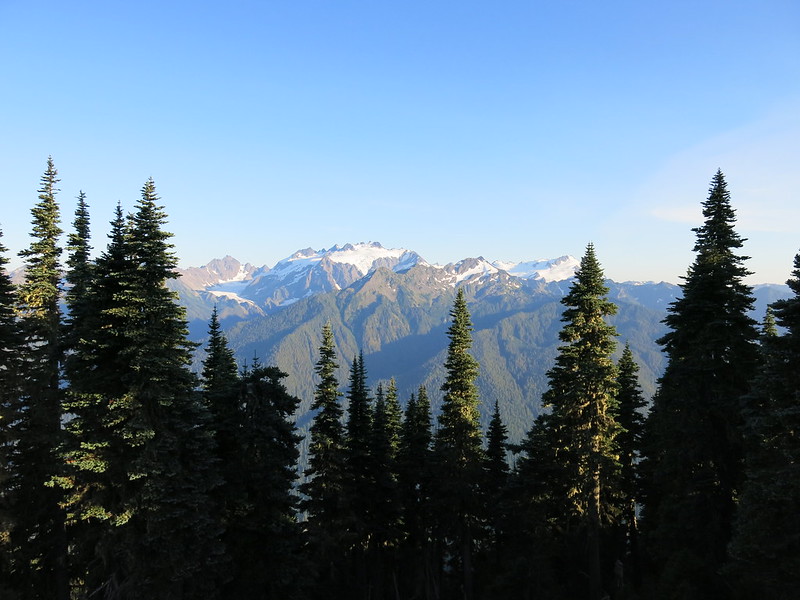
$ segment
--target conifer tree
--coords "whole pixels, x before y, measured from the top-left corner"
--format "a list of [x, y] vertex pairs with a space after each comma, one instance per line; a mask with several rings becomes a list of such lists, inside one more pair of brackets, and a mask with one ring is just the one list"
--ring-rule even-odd
[[431, 463], [432, 423], [431, 410], [426, 388], [420, 385], [416, 395], [412, 394], [407, 404], [401, 430], [397, 457], [398, 491], [405, 536], [401, 550], [401, 569], [405, 574], [404, 581], [408, 597], [434, 597], [435, 580], [433, 548], [431, 543], [432, 531], [432, 520], [430, 503], [432, 467]]
[[487, 432], [486, 467], [489, 490], [499, 490], [505, 485], [509, 470], [508, 462], [506, 457], [508, 436], [507, 429], [501, 418], [498, 401], [495, 401], [494, 408]]
[[[800, 516], [797, 509], [800, 504], [800, 392], [800, 266], [800, 253], [795, 258], [791, 277], [787, 282], [794, 296], [774, 303], [766, 315], [761, 340], [762, 367], [754, 382], [753, 390], [745, 399], [745, 478], [738, 506], [734, 533], [730, 548], [731, 560], [727, 570], [734, 582], [738, 597], [766, 597], [787, 600], [796, 596], [800, 580]], [[776, 322], [786, 330], [784, 335], [777, 335]]]
[[507, 457], [507, 446], [508, 434], [507, 429], [501, 417], [497, 399], [487, 431], [487, 440], [485, 472], [485, 488], [483, 496], [486, 507], [487, 523], [491, 534], [490, 543], [496, 548], [501, 542], [505, 509], [503, 496], [507, 483], [509, 472]]
[[620, 428], [615, 419], [616, 412], [617, 372], [611, 357], [616, 345], [616, 329], [606, 322], [606, 318], [616, 313], [616, 306], [607, 299], [608, 288], [604, 284], [603, 274], [592, 244], [589, 244], [568, 293], [561, 301], [566, 307], [562, 316], [563, 326], [558, 338], [565, 344], [559, 347], [554, 366], [548, 373], [549, 387], [543, 396], [543, 404], [552, 409], [546, 420], [547, 440], [555, 452], [554, 459], [559, 482], [555, 495], [566, 509], [566, 529], [585, 539], [589, 580], [588, 597], [597, 600], [601, 597], [602, 584], [600, 535], [603, 526], [616, 518], [616, 507], [611, 498], [618, 480], [618, 458], [616, 440]]
[[[64, 297], [67, 310], [64, 326], [63, 341], [64, 355], [64, 373], [67, 384], [63, 405], [64, 411], [71, 416], [65, 423], [66, 434], [62, 451], [64, 463], [61, 476], [55, 479], [66, 491], [73, 487], [70, 479], [73, 469], [69, 461], [85, 459], [91, 450], [90, 430], [99, 428], [97, 419], [86, 419], [86, 408], [94, 403], [90, 395], [81, 393], [79, 383], [84, 365], [81, 345], [93, 336], [90, 324], [92, 308], [89, 292], [93, 282], [94, 265], [90, 257], [90, 217], [85, 194], [81, 191], [78, 196], [72, 232], [68, 235], [66, 248], [68, 252], [65, 277], [67, 288]], [[81, 582], [86, 582], [88, 578], [86, 571], [94, 558], [95, 543], [99, 534], [97, 523], [75, 518], [68, 514], [67, 524], [70, 543], [70, 577], [73, 590], [81, 589]], [[64, 501], [64, 506], [71, 507], [72, 501], [68, 494]]]
[[169, 242], [171, 235], [162, 229], [167, 217], [156, 193], [154, 181], [149, 178], [129, 222], [130, 289], [132, 293], [125, 313], [128, 344], [123, 351], [131, 375], [125, 401], [112, 405], [123, 410], [111, 417], [126, 419], [115, 439], [122, 452], [132, 452], [129, 476], [141, 477], [141, 487], [125, 500], [125, 511], [135, 511], [130, 527], [122, 529], [123, 542], [116, 550], [123, 563], [132, 595], [148, 591], [163, 598], [188, 594], [212, 594], [214, 565], [219, 556], [219, 525], [212, 512], [210, 493], [219, 482], [207, 412], [194, 392], [196, 380], [189, 368], [194, 347], [186, 338], [188, 332], [184, 309], [177, 304], [177, 295], [166, 287], [166, 281], [177, 277], [177, 262]]
[[[244, 439], [246, 422], [242, 399], [242, 385], [233, 352], [230, 348], [219, 322], [217, 307], [214, 306], [209, 323], [209, 337], [206, 347], [206, 356], [202, 363], [201, 384], [203, 403], [210, 416], [210, 429], [214, 439], [215, 455], [221, 477], [220, 483], [212, 492], [214, 510], [218, 513], [226, 552], [220, 570], [226, 574], [220, 578], [228, 582], [241, 583], [241, 576], [236, 575], [243, 565], [255, 562], [263, 553], [254, 554], [252, 549], [253, 543], [247, 527], [240, 526], [239, 522], [254, 509], [246, 489], [253, 474], [264, 475], [259, 471], [260, 465], [248, 468], [245, 462], [246, 452]], [[225, 589], [226, 594], [235, 595], [231, 590]], [[264, 568], [258, 568], [259, 575], [264, 572]], [[252, 589], [248, 596], [254, 597]], [[258, 378], [254, 373], [253, 378], [256, 382]]]
[[111, 566], [102, 565], [102, 541], [110, 536], [116, 514], [120, 513], [118, 489], [125, 484], [114, 485], [112, 476], [115, 459], [112, 450], [113, 424], [110, 420], [109, 405], [123, 395], [126, 370], [121, 354], [126, 342], [122, 312], [124, 294], [119, 292], [127, 289], [125, 274], [127, 267], [127, 231], [121, 207], [117, 205], [116, 218], [112, 223], [108, 248], [94, 264], [88, 264], [88, 211], [83, 210], [79, 199], [69, 261], [68, 281], [72, 278], [75, 282], [66, 300], [70, 313], [64, 342], [69, 350], [65, 362], [65, 372], [68, 388], [64, 405], [71, 417], [67, 423], [63, 457], [62, 475], [57, 480], [65, 492], [64, 504], [71, 535], [72, 588], [78, 594], [87, 594], [107, 584]]
[[[621, 357], [617, 365], [619, 389], [617, 397], [618, 403], [617, 420], [621, 428], [617, 438], [621, 468], [620, 473], [621, 523], [624, 528], [624, 540], [622, 547], [630, 553], [631, 559], [625, 571], [633, 572], [637, 582], [640, 578], [638, 540], [637, 506], [640, 502], [638, 466], [641, 450], [645, 417], [642, 411], [646, 405], [638, 379], [639, 367], [635, 360], [629, 344], [626, 343]], [[624, 557], [625, 552], [619, 554]]]
[[484, 457], [479, 420], [477, 387], [475, 383], [479, 370], [478, 362], [470, 355], [472, 325], [463, 288], [459, 288], [451, 314], [452, 322], [447, 333], [450, 340], [445, 364], [446, 376], [442, 389], [444, 396], [435, 439], [435, 451], [438, 473], [436, 494], [439, 505], [437, 512], [450, 547], [450, 556], [458, 563], [457, 572], [461, 573], [464, 597], [468, 600], [474, 598], [473, 546], [481, 521], [479, 493]]
[[399, 405], [395, 380], [391, 378], [384, 392], [381, 384], [377, 389], [373, 420], [371, 453], [373, 461], [373, 488], [371, 493], [373, 501], [373, 513], [370, 525], [371, 549], [371, 582], [375, 598], [383, 598], [389, 586], [388, 582], [394, 580], [394, 552], [400, 539], [400, 511], [397, 478], [397, 459], [401, 422], [401, 411]]
[[668, 358], [648, 420], [645, 446], [647, 475], [644, 522], [649, 533], [649, 545], [656, 563], [661, 566], [660, 588], [662, 594], [694, 594], [700, 597], [727, 597], [727, 584], [718, 576], [730, 540], [735, 501], [742, 480], [741, 397], [748, 393], [757, 363], [756, 328], [748, 313], [753, 304], [751, 290], [742, 280], [749, 273], [742, 263], [748, 258], [735, 253], [744, 243], [734, 229], [735, 216], [723, 174], [718, 170], [712, 181], [708, 198], [703, 204], [704, 224], [696, 229], [695, 259], [682, 283], [682, 296], [670, 305], [665, 322], [670, 331], [659, 340]]
[[[238, 439], [242, 425], [242, 408], [240, 404], [240, 380], [234, 355], [221, 328], [219, 321], [217, 307], [214, 306], [209, 324], [209, 339], [206, 346], [206, 353], [201, 374], [203, 395], [206, 406], [212, 419], [216, 450], [221, 470], [228, 480], [234, 477], [235, 467], [240, 451], [240, 443]], [[229, 490], [219, 490], [218, 496], [229, 497], [236, 494]]]
[[73, 432], [78, 437], [77, 452], [71, 458], [72, 473], [69, 506], [72, 518], [99, 522], [101, 531], [95, 544], [97, 563], [93, 569], [90, 589], [121, 598], [152, 597], [170, 598], [196, 594], [213, 596], [215, 569], [221, 550], [219, 544], [220, 526], [212, 512], [211, 492], [219, 482], [207, 412], [195, 391], [196, 379], [189, 369], [193, 347], [186, 339], [187, 328], [183, 309], [177, 305], [175, 295], [164, 286], [167, 279], [176, 277], [176, 261], [163, 226], [166, 218], [151, 180], [146, 183], [134, 214], [126, 221], [118, 207], [107, 251], [97, 260], [95, 279], [89, 291], [92, 337], [78, 346], [82, 366], [73, 386], [88, 399], [75, 416], [86, 423]]
[[508, 445], [508, 431], [500, 416], [499, 402], [495, 400], [492, 416], [486, 434], [487, 443], [484, 480], [481, 495], [485, 507], [483, 511], [486, 517], [486, 556], [491, 575], [495, 574], [503, 561], [502, 553], [507, 531], [510, 526], [509, 506], [507, 490], [509, 474], [509, 467], [507, 459]]
[[67, 250], [69, 254], [66, 264], [67, 270], [65, 278], [68, 285], [65, 295], [65, 301], [68, 311], [65, 321], [65, 338], [64, 343], [65, 349], [68, 353], [65, 359], [65, 368], [68, 378], [71, 366], [71, 358], [74, 357], [81, 338], [91, 334], [86, 328], [87, 313], [91, 310], [88, 297], [88, 292], [93, 280], [93, 266], [90, 256], [92, 248], [90, 244], [90, 217], [85, 194], [81, 191], [78, 197], [78, 202], [73, 223], [74, 231], [68, 235]]
[[315, 413], [310, 432], [308, 467], [305, 472], [306, 481], [299, 487], [303, 497], [301, 507], [307, 515], [306, 528], [307, 539], [312, 557], [318, 569], [318, 582], [320, 591], [324, 590], [331, 597], [339, 597], [344, 576], [342, 561], [345, 548], [341, 540], [346, 537], [344, 499], [342, 494], [346, 472], [344, 451], [345, 435], [342, 423], [343, 411], [339, 401], [339, 384], [335, 374], [338, 365], [331, 326], [327, 322], [322, 331], [322, 343], [319, 350], [320, 355], [314, 369], [319, 379], [311, 408]]
[[242, 489], [237, 490], [237, 510], [227, 520], [230, 581], [221, 594], [222, 598], [246, 598], [254, 600], [289, 599], [302, 597], [307, 566], [302, 560], [300, 532], [295, 516], [297, 511], [297, 497], [292, 488], [296, 477], [297, 446], [299, 441], [292, 418], [300, 400], [289, 394], [282, 381], [287, 375], [276, 368], [262, 366], [256, 361], [242, 376], [241, 404], [243, 417], [239, 438], [240, 458], [237, 468], [243, 475]]
[[15, 290], [7, 270], [8, 260], [5, 255], [7, 248], [0, 242], [0, 597], [12, 597], [12, 592], [10, 587], [11, 577], [9, 534], [14, 525], [12, 517], [14, 507], [9, 504], [13, 494], [9, 487], [14, 447], [14, 433], [13, 424], [16, 418], [20, 398], [19, 379], [20, 355], [22, 351], [20, 334], [15, 314], [17, 300]]
[[57, 474], [58, 454], [62, 441], [61, 421], [62, 411], [61, 369], [63, 357], [61, 338], [62, 317], [59, 303], [61, 292], [60, 210], [56, 199], [58, 179], [53, 160], [49, 156], [39, 191], [39, 201], [32, 209], [32, 242], [29, 248], [19, 253], [25, 262], [25, 280], [18, 293], [20, 322], [24, 336], [25, 356], [22, 372], [24, 377], [21, 400], [15, 419], [14, 472], [10, 483], [16, 516], [11, 538], [15, 564], [14, 570], [23, 594], [58, 599], [67, 598], [66, 543], [63, 512], [59, 506], [62, 494], [59, 488], [49, 485]]
[[346, 499], [345, 504], [347, 508], [347, 528], [349, 532], [353, 566], [354, 586], [362, 597], [369, 597], [366, 553], [370, 535], [374, 509], [373, 484], [375, 473], [371, 450], [372, 432], [372, 413], [371, 400], [367, 384], [367, 373], [362, 351], [353, 360], [350, 370], [349, 382], [347, 394], [348, 406], [345, 436], [345, 457], [347, 476], [344, 481], [343, 495]]

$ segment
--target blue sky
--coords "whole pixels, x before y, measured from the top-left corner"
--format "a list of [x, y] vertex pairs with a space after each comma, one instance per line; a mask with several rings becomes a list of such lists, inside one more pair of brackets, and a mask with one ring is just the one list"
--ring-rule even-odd
[[11, 259], [29, 243], [30, 212], [48, 154], [59, 169], [64, 229], [69, 229], [78, 190], [86, 191], [92, 214], [95, 247], [101, 248], [117, 201], [131, 209], [146, 178], [153, 177], [165, 206], [181, 266], [197, 266], [224, 255], [269, 266], [300, 248], [369, 241], [416, 250], [430, 262], [445, 263], [480, 254], [488, 259], [525, 260], [580, 254], [591, 241], [609, 278], [677, 282], [691, 262], [694, 233], [713, 173], [720, 167], [727, 178], [754, 282], [785, 282], [800, 246], [800, 5], [795, 1], [725, 2], [423, 2], [335, 1], [130, 2], [0, 0], [0, 224]]

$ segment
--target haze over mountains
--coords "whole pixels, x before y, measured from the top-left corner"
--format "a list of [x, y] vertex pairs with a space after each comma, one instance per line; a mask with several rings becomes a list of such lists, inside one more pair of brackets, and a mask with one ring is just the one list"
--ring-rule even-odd
[[[240, 362], [257, 360], [278, 366], [288, 374], [287, 387], [301, 398], [299, 426], [307, 424], [314, 383], [313, 370], [324, 322], [332, 323], [340, 363], [339, 380], [344, 391], [350, 362], [363, 349], [371, 386], [395, 376], [403, 400], [421, 384], [427, 384], [435, 409], [439, 403], [447, 339], [445, 334], [456, 288], [464, 287], [474, 324], [473, 354], [482, 366], [478, 384], [485, 409], [497, 398], [513, 439], [520, 439], [540, 409], [540, 398], [546, 387], [546, 374], [556, 354], [562, 308], [560, 302], [580, 261], [571, 256], [515, 263], [469, 258], [443, 266], [430, 264], [416, 252], [405, 249], [389, 249], [373, 242], [298, 251], [271, 267], [257, 267], [228, 256], [199, 267], [182, 270], [180, 278], [170, 283], [187, 309], [191, 339], [203, 343], [212, 309], [216, 305], [227, 336]], [[680, 293], [680, 287], [669, 283], [608, 282], [609, 296], [620, 308], [612, 322], [619, 332], [620, 349], [628, 341], [641, 368], [641, 382], [646, 394], [651, 394], [665, 363], [656, 341], [666, 330], [661, 322], [669, 305]], [[770, 285], [756, 287], [757, 306], [753, 317], [760, 321], [767, 303], [789, 295], [788, 286]]]

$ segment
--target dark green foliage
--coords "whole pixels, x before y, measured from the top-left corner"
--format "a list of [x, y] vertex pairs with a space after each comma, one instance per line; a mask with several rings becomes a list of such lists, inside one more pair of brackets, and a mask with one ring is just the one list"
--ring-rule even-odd
[[660, 591], [666, 597], [679, 591], [687, 597], [726, 597], [726, 583], [718, 576], [730, 538], [736, 498], [742, 479], [742, 454], [740, 398], [749, 392], [757, 363], [756, 328], [748, 313], [753, 303], [751, 290], [742, 280], [749, 273], [742, 263], [746, 258], [735, 253], [744, 243], [734, 230], [735, 217], [724, 177], [719, 170], [713, 178], [708, 198], [703, 204], [704, 224], [696, 230], [695, 258], [682, 285], [683, 296], [671, 304], [665, 322], [671, 330], [659, 340], [668, 356], [668, 364], [660, 383], [647, 424], [645, 472], [647, 476], [644, 521], [648, 534], [648, 545], [662, 573]]
[[[212, 312], [209, 327], [209, 338], [206, 348], [206, 354], [201, 375], [204, 401], [212, 420], [217, 455], [221, 472], [228, 473], [230, 468], [239, 458], [240, 448], [239, 436], [242, 425], [242, 411], [240, 395], [240, 381], [234, 356], [221, 329], [216, 308]], [[224, 497], [235, 495], [231, 490], [217, 492]]]
[[[761, 341], [762, 367], [754, 382], [753, 391], [744, 399], [746, 452], [745, 479], [738, 507], [735, 531], [730, 547], [731, 562], [727, 570], [736, 583], [737, 597], [746, 598], [759, 596], [787, 600], [796, 596], [800, 580], [800, 440], [800, 321], [800, 253], [794, 258], [794, 268], [788, 284], [795, 296], [776, 302], [766, 316]], [[784, 335], [778, 336], [775, 321], [786, 330]]]
[[219, 481], [208, 413], [194, 390], [197, 381], [188, 368], [193, 347], [186, 339], [186, 322], [173, 294], [163, 284], [175, 275], [175, 259], [162, 226], [165, 220], [152, 180], [146, 183], [134, 214], [126, 222], [118, 208], [107, 249], [97, 262], [94, 282], [89, 290], [90, 316], [86, 322], [94, 334], [76, 345], [77, 360], [71, 384], [79, 395], [74, 403], [75, 423], [69, 427], [74, 440], [67, 458], [71, 470], [61, 482], [68, 488], [70, 518], [92, 532], [90, 540], [97, 563], [87, 571], [86, 589], [100, 589], [115, 598], [181, 597], [185, 594], [213, 594], [215, 567], [221, 550], [218, 540], [221, 529], [212, 512], [211, 493]]
[[499, 490], [505, 485], [509, 470], [507, 458], [507, 442], [508, 438], [507, 429], [502, 420], [499, 409], [499, 403], [495, 400], [494, 409], [487, 433], [486, 465], [487, 477], [487, 483], [489, 490]]
[[630, 346], [626, 344], [618, 364], [618, 379], [619, 389], [617, 397], [618, 407], [617, 420], [621, 428], [617, 440], [621, 465], [620, 484], [623, 501], [623, 513], [622, 518], [627, 528], [627, 534], [629, 541], [635, 537], [637, 528], [635, 510], [638, 498], [637, 467], [641, 445], [645, 418], [642, 411], [646, 405], [638, 379], [639, 366], [634, 359]]
[[369, 586], [367, 568], [367, 552], [374, 519], [374, 511], [375, 499], [373, 495], [375, 472], [371, 446], [372, 440], [372, 413], [371, 400], [367, 384], [367, 373], [362, 351], [353, 360], [351, 367], [347, 394], [348, 410], [345, 437], [345, 456], [347, 475], [343, 483], [343, 494], [347, 508], [346, 527], [349, 534], [353, 581], [352, 592], [354, 596], [369, 597]]
[[463, 288], [459, 288], [451, 314], [452, 322], [446, 334], [450, 340], [445, 363], [446, 377], [442, 387], [444, 394], [435, 440], [436, 484], [434, 494], [437, 505], [436, 510], [441, 535], [448, 546], [449, 559], [456, 565], [455, 572], [460, 574], [464, 597], [469, 600], [474, 596], [473, 546], [483, 518], [479, 494], [484, 458], [478, 408], [479, 399], [475, 383], [479, 370], [479, 365], [469, 352], [472, 343], [471, 334], [473, 327], [467, 306]]
[[646, 405], [641, 389], [638, 376], [639, 369], [629, 345], [626, 344], [618, 364], [618, 380], [619, 388], [617, 397], [618, 405], [617, 420], [621, 428], [617, 440], [621, 468], [619, 486], [621, 514], [620, 525], [620, 540], [618, 554], [623, 563], [628, 581], [638, 586], [641, 582], [641, 566], [639, 546], [639, 529], [637, 519], [637, 505], [641, 504], [640, 495], [639, 466], [644, 429], [645, 417], [643, 411]]
[[22, 395], [13, 419], [15, 445], [12, 460], [16, 466], [9, 481], [11, 501], [17, 506], [15, 523], [11, 535], [14, 576], [22, 593], [55, 599], [67, 598], [66, 543], [63, 513], [59, 506], [62, 494], [59, 488], [48, 485], [57, 474], [58, 452], [62, 442], [60, 370], [63, 356], [61, 341], [60, 278], [60, 213], [56, 198], [58, 179], [52, 158], [48, 158], [47, 169], [42, 177], [38, 203], [32, 209], [31, 246], [19, 254], [25, 261], [25, 280], [18, 293], [20, 323], [24, 338], [25, 358], [22, 365]]
[[552, 465], [552, 483], [556, 486], [550, 492], [554, 500], [561, 504], [561, 526], [568, 535], [585, 539], [587, 552], [583, 568], [589, 573], [588, 598], [600, 598], [602, 586], [601, 559], [601, 531], [618, 518], [617, 492], [619, 473], [618, 453], [616, 438], [620, 430], [616, 418], [617, 371], [611, 357], [616, 345], [616, 329], [605, 320], [616, 312], [616, 305], [607, 299], [608, 288], [604, 284], [603, 273], [595, 254], [593, 246], [589, 244], [569, 291], [562, 301], [566, 307], [562, 317], [563, 326], [558, 338], [562, 341], [554, 366], [548, 373], [550, 385], [543, 397], [544, 404], [552, 409], [542, 423], [549, 448], [543, 458]]
[[416, 395], [412, 394], [407, 404], [401, 429], [397, 459], [398, 491], [405, 534], [400, 551], [400, 568], [403, 575], [404, 588], [410, 597], [433, 597], [436, 584], [436, 566], [438, 559], [434, 554], [435, 547], [432, 541], [433, 525], [431, 507], [432, 466], [431, 462], [432, 424], [431, 410], [426, 388], [421, 385]]
[[71, 364], [71, 357], [75, 355], [81, 339], [90, 336], [91, 332], [87, 330], [86, 324], [91, 308], [88, 295], [93, 278], [93, 265], [90, 259], [90, 253], [92, 248], [90, 244], [90, 219], [85, 194], [81, 191], [78, 197], [78, 202], [73, 223], [74, 231], [68, 235], [67, 250], [69, 254], [66, 265], [67, 269], [65, 278], [68, 285], [65, 295], [65, 300], [68, 311], [65, 326], [64, 344], [67, 354], [65, 364], [65, 370], [68, 375], [71, 368], [79, 368]]
[[16, 293], [6, 269], [8, 261], [5, 255], [7, 249], [0, 242], [0, 597], [11, 597], [11, 589], [9, 585], [11, 574], [9, 535], [14, 525], [14, 506], [9, 503], [14, 499], [9, 486], [13, 465], [11, 461], [14, 450], [14, 430], [12, 426], [16, 418], [20, 397], [20, 382], [19, 377], [21, 346], [21, 338], [15, 315]]
[[291, 490], [295, 480], [299, 438], [291, 418], [300, 400], [288, 394], [282, 381], [287, 375], [273, 367], [263, 367], [257, 362], [242, 374], [240, 403], [242, 419], [237, 441], [239, 449], [238, 459], [225, 474], [236, 474], [238, 485], [230, 487], [229, 501], [235, 505], [226, 522], [227, 531], [228, 581], [220, 597], [260, 600], [302, 597], [307, 568], [301, 554], [300, 530], [296, 521], [297, 497]]
[[375, 401], [371, 443], [371, 452], [373, 468], [372, 477], [373, 486], [371, 492], [372, 513], [369, 519], [370, 543], [370, 584], [375, 598], [383, 598], [388, 594], [396, 578], [395, 565], [396, 549], [402, 536], [400, 519], [401, 515], [397, 476], [397, 459], [401, 422], [401, 411], [398, 400], [395, 381], [392, 379], [388, 384], [385, 392], [379, 383]]
[[335, 598], [340, 592], [337, 586], [343, 581], [344, 572], [343, 558], [347, 547], [346, 534], [346, 515], [343, 492], [344, 480], [346, 476], [345, 455], [345, 435], [342, 423], [343, 411], [339, 401], [339, 385], [335, 373], [338, 367], [331, 326], [327, 323], [322, 329], [322, 341], [315, 369], [318, 379], [312, 410], [316, 411], [310, 432], [308, 467], [305, 473], [305, 482], [299, 487], [303, 498], [300, 506], [306, 514], [306, 535], [312, 557], [319, 570], [318, 583], [320, 592], [326, 589]]

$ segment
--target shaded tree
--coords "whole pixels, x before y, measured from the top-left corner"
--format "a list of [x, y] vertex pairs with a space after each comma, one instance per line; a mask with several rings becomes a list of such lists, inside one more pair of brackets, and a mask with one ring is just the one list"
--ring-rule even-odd
[[712, 181], [708, 198], [703, 204], [704, 223], [696, 231], [695, 259], [682, 283], [682, 296], [670, 305], [665, 322], [670, 331], [659, 340], [669, 360], [657, 390], [646, 428], [644, 472], [646, 476], [644, 524], [648, 533], [648, 545], [660, 572], [660, 590], [665, 597], [679, 592], [684, 597], [728, 597], [727, 584], [717, 573], [726, 559], [737, 495], [742, 481], [741, 398], [748, 393], [757, 363], [756, 328], [748, 313], [753, 304], [751, 289], [742, 281], [750, 272], [742, 265], [747, 257], [735, 253], [744, 243], [734, 229], [735, 215], [723, 174], [718, 170]]
[[467, 306], [463, 288], [459, 288], [451, 314], [452, 321], [447, 333], [449, 342], [445, 364], [446, 376], [442, 388], [444, 395], [434, 445], [437, 472], [436, 483], [437, 516], [450, 554], [462, 579], [461, 584], [464, 596], [468, 600], [474, 597], [473, 554], [474, 538], [481, 524], [479, 492], [484, 458], [478, 408], [479, 399], [475, 381], [479, 372], [479, 365], [469, 352], [472, 343], [471, 334], [473, 327]]
[[29, 248], [18, 253], [25, 261], [25, 279], [18, 292], [20, 324], [24, 338], [23, 378], [21, 400], [13, 420], [15, 445], [12, 461], [14, 465], [9, 487], [15, 508], [15, 526], [11, 533], [12, 553], [14, 557], [14, 572], [23, 595], [63, 599], [67, 597], [66, 542], [63, 512], [59, 506], [62, 496], [61, 489], [50, 485], [53, 478], [58, 475], [58, 455], [62, 441], [61, 421], [62, 409], [61, 369], [63, 358], [61, 339], [62, 316], [60, 307], [61, 283], [60, 211], [56, 199], [58, 179], [53, 160], [49, 157], [39, 190], [39, 201], [32, 209], [32, 241]]
[[589, 243], [571, 287], [561, 303], [566, 306], [561, 319], [564, 324], [558, 336], [564, 344], [559, 347], [554, 366], [548, 373], [549, 389], [543, 394], [543, 404], [552, 410], [545, 420], [548, 443], [554, 452], [555, 484], [554, 497], [563, 504], [564, 530], [585, 541], [587, 570], [589, 574], [588, 597], [597, 600], [601, 595], [603, 580], [601, 568], [601, 533], [604, 526], [617, 520], [618, 504], [613, 496], [617, 493], [619, 464], [616, 438], [620, 430], [616, 418], [617, 371], [611, 357], [616, 345], [616, 329], [606, 322], [606, 318], [616, 313], [616, 306], [607, 299], [608, 288], [604, 284], [603, 272], [596, 257], [593, 245]]
[[327, 322], [322, 331], [322, 343], [319, 349], [319, 358], [315, 366], [315, 371], [319, 379], [311, 408], [315, 413], [310, 432], [308, 467], [305, 472], [306, 481], [299, 488], [303, 498], [301, 505], [306, 514], [306, 534], [311, 556], [318, 570], [318, 592], [333, 597], [339, 597], [343, 592], [344, 568], [343, 561], [346, 547], [342, 541], [346, 536], [343, 488], [346, 475], [345, 458], [345, 435], [342, 423], [343, 411], [339, 401], [339, 384], [335, 374], [338, 365], [331, 326]]
[[401, 542], [400, 555], [400, 566], [407, 594], [412, 597], [435, 598], [438, 582], [434, 546], [432, 542], [433, 528], [431, 509], [432, 466], [431, 462], [432, 426], [431, 408], [426, 388], [421, 385], [416, 394], [412, 394], [407, 404], [401, 428], [397, 456], [398, 490], [402, 522], [404, 526], [405, 539]]
[[242, 485], [237, 498], [236, 510], [227, 520], [230, 582], [223, 589], [222, 597], [264, 600], [275, 598], [301, 598], [305, 590], [304, 578], [308, 569], [302, 554], [302, 542], [296, 516], [298, 499], [292, 488], [297, 475], [296, 464], [299, 454], [297, 446], [301, 438], [296, 432], [293, 417], [300, 400], [289, 394], [283, 383], [286, 374], [274, 367], [261, 366], [257, 361], [242, 374], [241, 394], [242, 424], [239, 437], [240, 453], [237, 468], [242, 474]]
[[[800, 444], [797, 436], [800, 425], [800, 253], [795, 258], [791, 277], [787, 282], [793, 293], [793, 297], [775, 302], [767, 313], [761, 338], [762, 366], [754, 381], [753, 390], [744, 399], [745, 477], [739, 502], [733, 538], [730, 545], [730, 562], [726, 571], [736, 583], [737, 597], [745, 598], [760, 596], [787, 600], [796, 596], [800, 578]], [[776, 323], [785, 329], [784, 335], [777, 335]]]
[[347, 475], [343, 483], [343, 494], [348, 513], [347, 518], [347, 526], [351, 539], [350, 543], [355, 581], [354, 585], [363, 597], [369, 597], [366, 552], [369, 541], [375, 501], [372, 493], [375, 474], [374, 463], [371, 450], [372, 436], [372, 410], [370, 394], [367, 385], [367, 373], [362, 351], [353, 360], [351, 367], [347, 394], [348, 408], [345, 435], [345, 456]]
[[9, 535], [14, 526], [13, 488], [8, 487], [12, 476], [15, 431], [13, 426], [16, 419], [20, 398], [20, 387], [19, 372], [22, 349], [20, 332], [15, 314], [17, 301], [15, 289], [7, 271], [8, 260], [5, 255], [7, 248], [0, 242], [0, 597], [11, 597], [12, 592], [10, 587], [12, 566], [9, 560], [11, 552]]
[[622, 548], [628, 551], [631, 557], [626, 566], [626, 571], [633, 572], [638, 581], [640, 572], [639, 565], [637, 507], [640, 503], [638, 465], [640, 456], [645, 417], [643, 411], [646, 405], [638, 379], [639, 367], [635, 360], [629, 344], [626, 344], [617, 366], [619, 389], [617, 397], [618, 403], [617, 420], [621, 428], [617, 440], [619, 451], [621, 469], [620, 473], [621, 519], [624, 537]]

